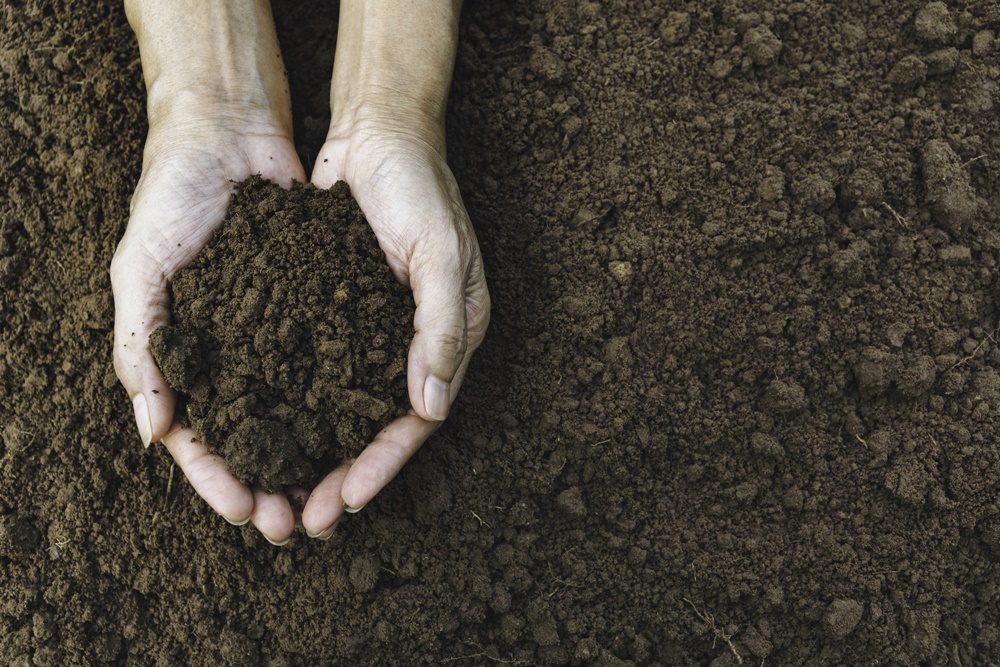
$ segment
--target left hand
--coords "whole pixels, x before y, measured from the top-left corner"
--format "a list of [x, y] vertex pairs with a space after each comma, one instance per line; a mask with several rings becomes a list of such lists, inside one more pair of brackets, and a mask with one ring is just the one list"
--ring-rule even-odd
[[482, 342], [490, 317], [490, 302], [479, 246], [454, 177], [445, 160], [442, 143], [391, 127], [370, 123], [341, 134], [331, 133], [320, 152], [311, 178], [316, 187], [327, 188], [341, 180], [346, 181], [371, 226], [397, 280], [412, 289], [415, 303], [414, 336], [409, 351], [407, 377], [411, 411], [387, 425], [355, 460], [342, 463], [313, 489], [302, 513], [302, 523], [308, 535], [327, 539], [344, 511], [355, 512], [362, 508], [388, 483], [447, 416], [467, 370], [472, 353]]

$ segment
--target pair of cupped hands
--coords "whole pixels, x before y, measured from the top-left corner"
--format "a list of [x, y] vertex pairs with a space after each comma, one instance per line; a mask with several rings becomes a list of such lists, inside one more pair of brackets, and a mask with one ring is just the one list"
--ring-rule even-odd
[[171, 320], [169, 285], [172, 276], [196, 256], [222, 221], [235, 183], [257, 174], [286, 187], [307, 177], [295, 150], [287, 120], [261, 121], [259, 111], [227, 108], [189, 109], [150, 121], [140, 179], [131, 201], [129, 225], [117, 248], [110, 269], [115, 306], [114, 366], [131, 400], [139, 433], [145, 446], [161, 441], [196, 491], [220, 515], [235, 526], [251, 522], [269, 542], [280, 546], [290, 540], [299, 521], [308, 536], [329, 540], [344, 512], [358, 512], [385, 486], [445, 418], [464, 377], [472, 352], [481, 343], [489, 320], [490, 304], [478, 243], [444, 153], [443, 130], [437, 138], [376, 120], [358, 121], [347, 127], [332, 128], [317, 157], [309, 180], [321, 189], [345, 180], [370, 224], [397, 280], [411, 288], [416, 306], [407, 372], [410, 411], [385, 427], [356, 459], [345, 461], [311, 489], [291, 488], [276, 494], [243, 485], [228, 469], [225, 462], [175, 414], [177, 398], [161, 374], [147, 346], [150, 333]]

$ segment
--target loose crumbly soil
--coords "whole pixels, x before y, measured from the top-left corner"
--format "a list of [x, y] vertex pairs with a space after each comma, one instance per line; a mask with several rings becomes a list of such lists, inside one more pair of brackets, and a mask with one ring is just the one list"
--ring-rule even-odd
[[384, 424], [407, 410], [406, 359], [412, 328], [413, 301], [408, 291], [394, 279], [374, 235], [345, 183], [324, 191], [297, 183], [289, 191], [255, 176], [237, 187], [222, 225], [192, 263], [178, 273], [171, 283], [174, 324], [158, 328], [149, 339], [153, 354], [170, 386], [187, 399], [180, 409], [201, 438], [224, 456], [233, 473], [244, 482], [274, 491], [291, 486], [310, 487], [345, 458], [356, 456]]
[[[112, 312], [107, 269], [139, 171], [145, 125], [138, 53], [118, 4], [23, 0], [0, 8], [0, 208], [0, 657], [14, 665], [122, 664], [599, 664], [604, 665], [995, 664], [1000, 651], [1000, 457], [999, 230], [999, 6], [991, 0], [832, 2], [558, 0], [467, 3], [448, 122], [450, 159], [481, 242], [494, 303], [492, 325], [450, 419], [376, 501], [343, 521], [331, 542], [297, 539], [276, 550], [251, 529], [230, 527], [195, 496], [160, 447], [143, 452], [110, 361]], [[322, 2], [274, 3], [292, 88], [297, 145], [308, 169], [325, 133], [336, 8]]]

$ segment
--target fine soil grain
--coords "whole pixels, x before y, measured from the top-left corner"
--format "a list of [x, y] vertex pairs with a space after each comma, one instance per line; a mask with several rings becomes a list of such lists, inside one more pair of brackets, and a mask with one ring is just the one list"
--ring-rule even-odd
[[[329, 664], [760, 665], [985, 665], [1000, 656], [1000, 233], [999, 6], [991, 1], [557, 0], [466, 3], [448, 118], [449, 156], [481, 244], [494, 307], [491, 326], [448, 421], [374, 502], [344, 519], [328, 543], [298, 537], [276, 550], [249, 527], [232, 528], [192, 492], [161, 447], [143, 451], [111, 363], [112, 306], [107, 271], [139, 172], [145, 127], [139, 54], [118, 3], [24, 0], [0, 8], [0, 365], [0, 659], [17, 665], [178, 664], [301, 666]], [[273, 2], [291, 85], [297, 147], [307, 170], [325, 136], [337, 7], [332, 2]]]
[[299, 484], [308, 488], [343, 459], [356, 456], [380, 428], [407, 409], [406, 362], [411, 335], [413, 303], [408, 291], [394, 280], [374, 235], [343, 182], [326, 191], [296, 183], [289, 192], [256, 176], [237, 187], [222, 225], [192, 263], [177, 273], [171, 284], [174, 324], [158, 328], [149, 339], [153, 354], [170, 386], [187, 398], [184, 414], [200, 437], [224, 456], [232, 472], [243, 481], [272, 491]]

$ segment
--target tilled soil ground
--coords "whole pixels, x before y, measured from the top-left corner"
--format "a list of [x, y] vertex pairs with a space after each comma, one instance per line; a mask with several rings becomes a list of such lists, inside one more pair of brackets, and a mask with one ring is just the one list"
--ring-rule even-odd
[[[449, 154], [482, 245], [494, 303], [493, 322], [451, 418], [378, 500], [345, 521], [327, 544], [299, 538], [281, 550], [215, 516], [173, 469], [162, 447], [143, 452], [110, 360], [112, 312], [107, 270], [138, 174], [145, 125], [138, 53], [119, 4], [26, 0], [1, 7], [0, 72], [0, 658], [12, 664], [418, 664], [995, 664], [1000, 651], [1000, 414], [998, 113], [1000, 4], [985, 1], [779, 2], [470, 1], [466, 7], [449, 119]], [[307, 167], [324, 137], [337, 8], [311, 1], [274, 3], [293, 93], [298, 146]]]

